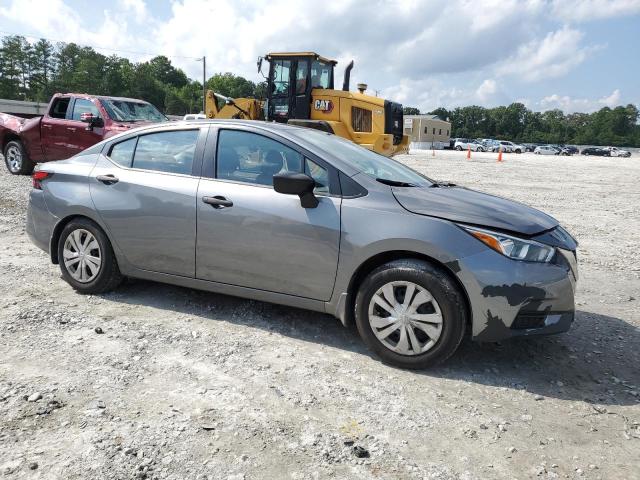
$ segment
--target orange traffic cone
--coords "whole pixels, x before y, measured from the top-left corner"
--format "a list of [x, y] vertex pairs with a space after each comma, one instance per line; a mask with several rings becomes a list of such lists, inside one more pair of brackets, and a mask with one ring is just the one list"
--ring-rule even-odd
[[503, 149], [501, 148], [499, 148], [499, 154], [497, 160], [498, 164], [499, 163], [503, 162], [502, 153], [503, 155]]
[[468, 146], [467, 154], [466, 158], [469, 159], [471, 159], [471, 153], [470, 146]]

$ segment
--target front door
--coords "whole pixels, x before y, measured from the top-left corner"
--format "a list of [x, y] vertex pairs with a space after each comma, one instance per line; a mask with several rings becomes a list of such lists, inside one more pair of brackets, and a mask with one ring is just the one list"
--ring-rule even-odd
[[[76, 98], [72, 107], [72, 111], [67, 124], [69, 156], [74, 155], [88, 148], [101, 141], [104, 135], [104, 127], [103, 118], [97, 106], [92, 99], [80, 98]], [[81, 117], [82, 113], [89, 113], [93, 114], [94, 118], [98, 118], [98, 125], [91, 128], [88, 124], [81, 121]]]
[[[327, 168], [307, 159], [296, 150], [275, 140], [256, 133], [234, 129], [221, 129], [218, 136], [216, 178], [202, 179], [198, 189], [197, 216], [196, 278], [325, 301], [330, 299], [333, 290], [338, 260], [340, 232], [340, 197], [330, 195]], [[303, 209], [297, 196], [279, 194], [273, 190], [273, 175], [282, 171], [303, 171], [312, 173], [318, 182], [317, 193], [319, 200], [317, 208]]]
[[293, 69], [294, 61], [287, 59], [277, 59], [271, 61], [270, 68], [270, 86], [268, 108], [268, 120], [284, 123], [286, 123], [290, 117], [294, 88], [291, 82], [296, 80], [293, 74]]
[[295, 83], [294, 104], [292, 110], [292, 114], [290, 118], [301, 119], [309, 119], [311, 111], [311, 86], [309, 72], [310, 66], [308, 60], [297, 60], [295, 74], [296, 79]]
[[194, 174], [198, 169], [197, 162], [201, 160], [201, 150], [206, 132], [196, 128], [155, 132], [132, 137], [115, 144], [98, 161], [90, 176], [90, 192], [96, 208], [116, 245], [130, 264], [138, 269], [189, 277], [195, 276], [196, 208], [196, 198], [199, 176]]

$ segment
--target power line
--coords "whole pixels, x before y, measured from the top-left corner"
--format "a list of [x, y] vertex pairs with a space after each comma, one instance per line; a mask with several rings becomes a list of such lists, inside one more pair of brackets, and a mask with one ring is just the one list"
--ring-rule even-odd
[[102, 50], [120, 53], [125, 53], [144, 56], [149, 56], [153, 57], [161, 55], [171, 58], [178, 58], [196, 60], [201, 60], [203, 57], [196, 57], [177, 55], [171, 55], [157, 54], [146, 52], [139, 52], [93, 46], [91, 45], [81, 44], [64, 40], [48, 38], [44, 36], [10, 32], [0, 30], [0, 34], [4, 35], [19, 36], [28, 37], [26, 38], [43, 39], [52, 42], [58, 42], [67, 44], [72, 43], [82, 46], [92, 48], [96, 50]]

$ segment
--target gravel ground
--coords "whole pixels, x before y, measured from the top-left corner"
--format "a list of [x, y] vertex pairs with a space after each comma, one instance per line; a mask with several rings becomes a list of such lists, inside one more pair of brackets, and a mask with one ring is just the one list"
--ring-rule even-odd
[[552, 213], [579, 239], [580, 278], [575, 325], [567, 335], [480, 345], [466, 340], [452, 359], [439, 368], [418, 372], [390, 368], [371, 357], [354, 332], [327, 315], [141, 281], [130, 281], [113, 294], [80, 296], [61, 280], [58, 268], [50, 264], [46, 254], [30, 244], [23, 227], [30, 180], [0, 171], [0, 474], [7, 478], [118, 479], [144, 478], [197, 479], [345, 479], [640, 478], [640, 256], [640, 159], [623, 159], [505, 155], [505, 162], [496, 164], [496, 155], [475, 153], [469, 161], [463, 152], [413, 152], [400, 160], [435, 178], [510, 197]]

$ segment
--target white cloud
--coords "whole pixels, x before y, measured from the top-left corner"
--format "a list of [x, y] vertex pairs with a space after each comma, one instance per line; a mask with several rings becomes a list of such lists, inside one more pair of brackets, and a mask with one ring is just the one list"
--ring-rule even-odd
[[611, 94], [598, 99], [576, 98], [566, 95], [561, 96], [557, 94], [550, 95], [545, 97], [540, 100], [539, 105], [540, 109], [545, 110], [553, 109], [557, 108], [562, 110], [567, 113], [580, 112], [590, 113], [606, 106], [612, 108], [621, 104], [622, 96], [619, 89], [615, 89]]
[[583, 62], [596, 47], [582, 45], [584, 33], [566, 26], [561, 29], [547, 34], [542, 40], [537, 39], [520, 46], [516, 55], [506, 60], [499, 68], [499, 73], [516, 76], [527, 82], [532, 82], [544, 79], [564, 76], [577, 66]]
[[133, 13], [136, 22], [141, 23], [148, 17], [148, 13], [146, 5], [144, 0], [119, 0], [118, 2], [121, 9], [125, 12], [129, 12]]
[[640, 13], [640, 0], [553, 0], [552, 5], [552, 11], [554, 15], [567, 22], [581, 22], [590, 21], [627, 15], [632, 15]]
[[[130, 51], [167, 55], [192, 78], [201, 79], [201, 64], [194, 59], [206, 54], [208, 73], [231, 71], [254, 81], [262, 80], [255, 68], [256, 57], [272, 51], [314, 50], [339, 61], [335, 83], [339, 88], [343, 69], [352, 58], [355, 62], [351, 83], [364, 82], [383, 95], [423, 109], [476, 103], [488, 106], [513, 101], [506, 86], [515, 79], [533, 82], [565, 76], [589, 57], [596, 47], [590, 44], [585, 33], [571, 26], [574, 21], [591, 18], [583, 12], [590, 9], [592, 18], [635, 13], [639, 1], [557, 0], [390, 0], [372, 7], [368, 0], [343, 0], [326, 4], [283, 0], [173, 0], [161, 19], [155, 12], [156, 3], [143, 0], [119, 0], [102, 4], [102, 10], [89, 14], [69, 6], [66, 0], [0, 0], [0, 30], [26, 32], [91, 46], [109, 55], [113, 52], [100, 46], [122, 50], [121, 54], [135, 61], [147, 60], [150, 55], [132, 55]], [[579, 100], [550, 95], [547, 102], [574, 104]], [[536, 93], [524, 92], [527, 98], [534, 98]]]

